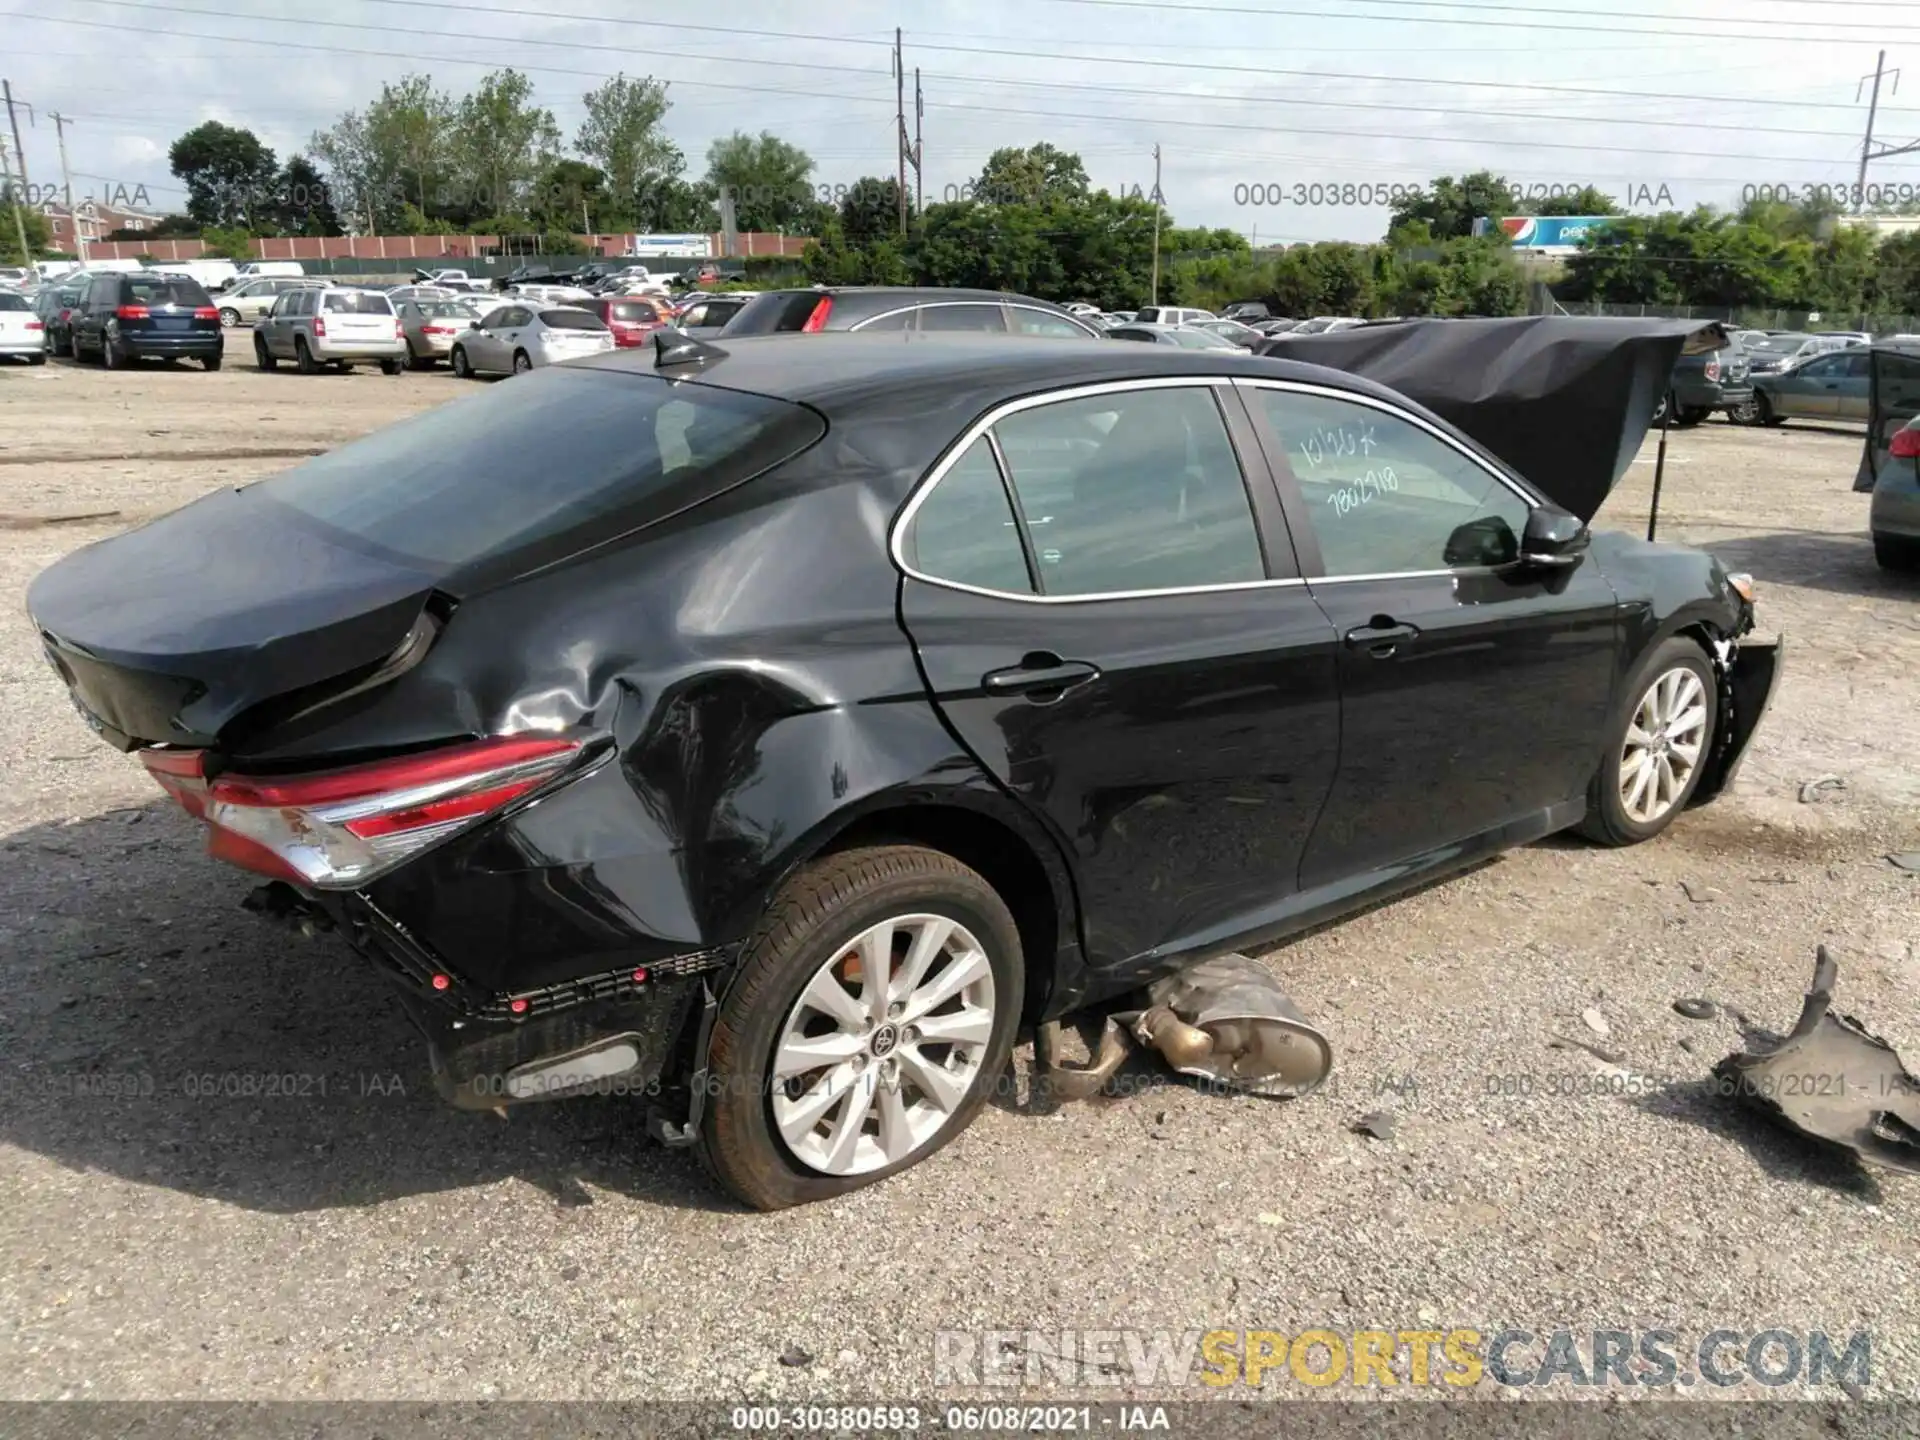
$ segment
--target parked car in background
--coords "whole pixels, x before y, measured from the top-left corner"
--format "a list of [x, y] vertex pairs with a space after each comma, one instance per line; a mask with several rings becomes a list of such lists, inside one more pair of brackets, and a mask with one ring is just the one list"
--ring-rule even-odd
[[518, 299], [538, 306], [547, 305], [572, 305], [594, 297], [588, 289], [572, 284], [558, 284], [527, 283], [511, 286], [503, 298]]
[[1131, 323], [1136, 317], [1136, 311], [1117, 310], [1104, 313], [1103, 318], [1113, 324]]
[[23, 286], [31, 273], [25, 267], [8, 266], [0, 268], [0, 287], [19, 289]]
[[754, 297], [728, 294], [695, 297], [678, 308], [672, 323], [675, 328], [695, 338], [707, 339], [718, 336], [730, 321], [743, 311]]
[[265, 277], [237, 281], [220, 295], [217, 302], [220, 322], [225, 329], [254, 323], [270, 311], [279, 297], [290, 290], [324, 282], [298, 277]]
[[1231, 340], [1199, 327], [1134, 323], [1115, 327], [1107, 332], [1107, 339], [1154, 344], [1199, 350], [1239, 350], [1243, 348]]
[[609, 328], [616, 348], [631, 348], [644, 344], [649, 336], [671, 323], [667, 309], [649, 296], [603, 296], [579, 302], [578, 308], [596, 316]]
[[1290, 333], [1306, 322], [1283, 318], [1274, 318], [1266, 320], [1253, 322], [1250, 327], [1268, 337]]
[[71, 329], [72, 311], [84, 290], [83, 277], [77, 272], [44, 284], [34, 296], [33, 307], [44, 326], [47, 345], [50, 354], [58, 356], [72, 354]]
[[149, 273], [90, 273], [69, 314], [70, 347], [76, 361], [96, 356], [111, 369], [145, 358], [197, 358], [209, 372], [220, 369], [225, 343], [217, 310], [203, 286], [189, 279], [172, 279]]
[[1138, 308], [1133, 317], [1134, 323], [1148, 325], [1180, 325], [1219, 318], [1210, 311], [1201, 308], [1155, 305]]
[[1671, 376], [1667, 393], [1655, 408], [1654, 416], [1657, 424], [1671, 406], [1671, 422], [1678, 427], [1698, 425], [1716, 411], [1743, 423], [1750, 423], [1757, 413], [1746, 353], [1737, 346], [1730, 345], [1719, 350], [1682, 357]]
[[402, 304], [417, 300], [445, 300], [454, 298], [461, 293], [446, 286], [435, 283], [417, 283], [383, 290], [397, 311]]
[[1238, 301], [1226, 305], [1220, 313], [1221, 318], [1240, 321], [1245, 324], [1251, 324], [1255, 321], [1273, 318], [1270, 309], [1263, 301]]
[[395, 308], [408, 354], [408, 364], [415, 369], [426, 369], [448, 358], [455, 339], [480, 317], [482, 309], [470, 300], [448, 292], [444, 298], [423, 298], [401, 301]]
[[261, 370], [273, 370], [281, 359], [292, 361], [301, 374], [312, 374], [329, 365], [347, 372], [357, 363], [376, 363], [388, 375], [400, 375], [409, 352], [392, 304], [384, 293], [356, 287], [304, 286], [284, 293], [254, 331], [255, 360]]
[[1749, 412], [1737, 417], [1757, 425], [1777, 425], [1791, 418], [1866, 423], [1869, 414], [1870, 382], [1869, 350], [1865, 347], [1852, 347], [1806, 359], [1785, 370], [1752, 377], [1753, 403]]
[[0, 359], [19, 359], [31, 365], [45, 364], [48, 352], [45, 324], [25, 295], [11, 290], [0, 290]]
[[1313, 318], [1300, 322], [1287, 334], [1308, 335], [1334, 332], [1364, 325], [1366, 321], [1353, 317], [1322, 317]]
[[1268, 337], [1263, 333], [1237, 321], [1223, 318], [1218, 320], [1196, 322], [1193, 328], [1202, 329], [1250, 350], [1254, 348]]
[[453, 342], [450, 360], [454, 373], [464, 379], [488, 373], [523, 373], [536, 368], [615, 350], [613, 331], [597, 316], [579, 307], [539, 307], [515, 301], [499, 306], [475, 322]]
[[1818, 337], [1838, 340], [1848, 345], [1871, 345], [1875, 339], [1869, 332], [1841, 330], [1822, 330], [1810, 332]]
[[242, 263], [236, 267], [235, 282], [260, 277], [278, 277], [283, 278], [302, 277], [306, 273], [302, 264], [297, 261], [258, 260]]
[[1846, 348], [1849, 342], [1837, 338], [1817, 336], [1803, 332], [1778, 332], [1762, 334], [1755, 332], [1740, 332], [1756, 338], [1743, 339], [1740, 343], [1750, 362], [1750, 374], [1755, 377], [1780, 373], [1810, 358]]
[[1103, 332], [1089, 322], [1048, 301], [1009, 292], [955, 288], [879, 287], [822, 287], [809, 289], [770, 291], [758, 296], [729, 322], [723, 333], [729, 340], [743, 335], [853, 330], [886, 331], [1014, 333], [1055, 338], [1099, 338]]

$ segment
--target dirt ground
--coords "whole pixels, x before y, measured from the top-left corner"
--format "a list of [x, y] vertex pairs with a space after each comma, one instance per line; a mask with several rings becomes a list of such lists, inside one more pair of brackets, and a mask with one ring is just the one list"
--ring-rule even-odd
[[[319, 377], [171, 368], [112, 373], [60, 364], [0, 370], [0, 590], [13, 598], [0, 644], [0, 1398], [896, 1398], [934, 1394], [935, 1331], [1429, 1329], [1634, 1329], [1871, 1332], [1871, 1395], [1920, 1395], [1920, 1180], [1864, 1171], [1732, 1109], [1705, 1084], [1712, 1062], [1741, 1043], [1734, 1021], [1683, 1019], [1673, 1000], [1705, 995], [1778, 1030], [1791, 1024], [1820, 942], [1840, 959], [1840, 1005], [1920, 1061], [1920, 881], [1885, 857], [1920, 848], [1920, 583], [1875, 569], [1853, 478], [1859, 433], [1800, 426], [1762, 433], [1715, 423], [1671, 436], [1661, 536], [1705, 547], [1759, 578], [1761, 628], [1788, 638], [1785, 677], [1735, 790], [1649, 846], [1609, 852], [1558, 838], [1270, 953], [1296, 1000], [1334, 1039], [1338, 1082], [1295, 1103], [1218, 1098], [1136, 1068], [1131, 1094], [1043, 1113], [1009, 1097], [932, 1163], [843, 1201], [768, 1217], [739, 1212], [712, 1189], [688, 1155], [650, 1146], [634, 1108], [611, 1098], [478, 1118], [446, 1109], [429, 1091], [423, 1053], [378, 978], [333, 941], [293, 942], [239, 909], [248, 879], [214, 864], [134, 762], [99, 745], [71, 710], [18, 604], [32, 575], [76, 546], [478, 387], [435, 375]], [[1653, 466], [1649, 447], [1599, 522], [1644, 530]], [[1099, 1375], [1047, 1372], [1020, 1391], [1100, 1400]], [[1193, 1398], [1317, 1394], [1280, 1369], [1259, 1390], [1185, 1390]], [[301, 1077], [294, 1092], [226, 1093], [230, 1075]], [[1619, 1065], [1549, 1043], [1559, 1034], [1619, 1051]], [[1398, 1121], [1390, 1140], [1349, 1128], [1376, 1109]], [[1839, 1394], [1794, 1384], [1727, 1395]]]

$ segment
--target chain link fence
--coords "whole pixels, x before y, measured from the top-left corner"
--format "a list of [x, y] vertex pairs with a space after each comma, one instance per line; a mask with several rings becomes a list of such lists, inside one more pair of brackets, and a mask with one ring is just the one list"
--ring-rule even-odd
[[1814, 312], [1752, 307], [1719, 307], [1611, 304], [1592, 302], [1562, 302], [1549, 298], [1550, 314], [1714, 320], [1724, 322], [1734, 328], [1795, 331], [1861, 331], [1879, 337], [1920, 334], [1920, 316], [1908, 314], [1883, 314], [1825, 311]]

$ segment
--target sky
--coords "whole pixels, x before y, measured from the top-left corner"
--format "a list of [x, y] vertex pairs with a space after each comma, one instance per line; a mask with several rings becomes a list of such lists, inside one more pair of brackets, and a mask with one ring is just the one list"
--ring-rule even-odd
[[[712, 7], [604, 0], [548, 0], [535, 15], [507, 0], [462, 5], [423, 0], [0, 0], [0, 74], [11, 83], [33, 186], [60, 180], [53, 111], [64, 115], [75, 198], [145, 191], [156, 209], [181, 209], [186, 198], [165, 157], [173, 139], [207, 118], [250, 128], [284, 160], [343, 111], [365, 105], [385, 83], [415, 72], [458, 94], [494, 67], [524, 70], [570, 140], [582, 116], [581, 94], [617, 72], [669, 81], [668, 129], [698, 173], [710, 142], [735, 130], [771, 130], [815, 158], [817, 185], [895, 173], [893, 29], [903, 30], [909, 127], [915, 67], [924, 93], [922, 193], [929, 202], [953, 197], [996, 147], [1048, 141], [1080, 155], [1097, 187], [1151, 193], [1158, 144], [1162, 192], [1175, 224], [1231, 227], [1257, 242], [1380, 238], [1394, 194], [1437, 176], [1489, 168], [1536, 194], [1594, 184], [1636, 211], [1737, 204], [1764, 185], [1792, 192], [1855, 183], [1877, 53], [1888, 52], [1875, 140], [1895, 146], [1920, 140], [1920, 8], [1906, 0], [1606, 0], [1193, 0], [1177, 5], [1138, 0], [838, 0], [831, 6], [748, 0]], [[1920, 152], [1874, 162], [1868, 178], [1920, 213]], [[1903, 93], [1891, 72], [1912, 65]]]

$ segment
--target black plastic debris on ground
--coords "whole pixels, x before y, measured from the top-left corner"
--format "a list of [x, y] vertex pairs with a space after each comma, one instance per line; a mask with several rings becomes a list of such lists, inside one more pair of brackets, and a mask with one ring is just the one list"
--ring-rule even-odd
[[1713, 1070], [1727, 1091], [1770, 1118], [1821, 1143], [1848, 1150], [1867, 1162], [1920, 1175], [1920, 1082], [1906, 1070], [1893, 1047], [1852, 1018], [1830, 1012], [1838, 965], [1823, 945], [1818, 950], [1813, 982], [1792, 1032], [1776, 1042], [1760, 1042], [1749, 1035], [1749, 1050], [1728, 1055]]

